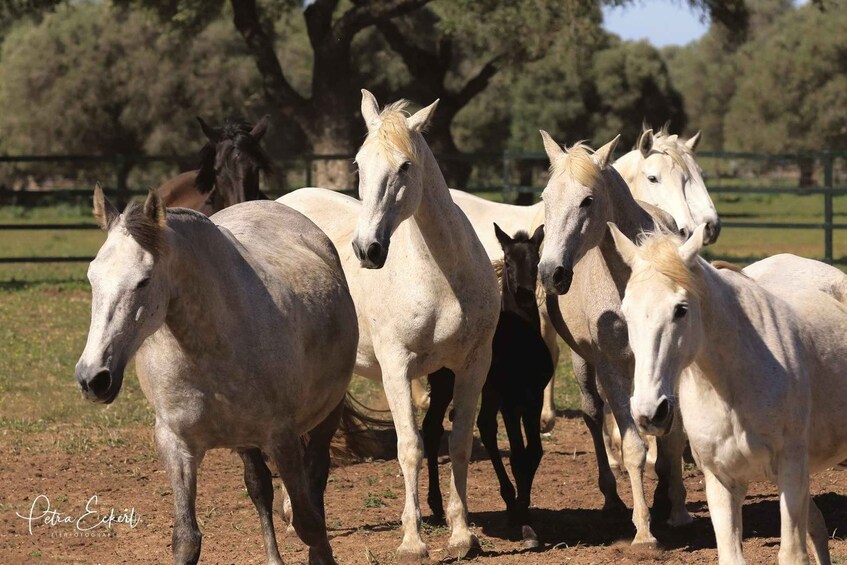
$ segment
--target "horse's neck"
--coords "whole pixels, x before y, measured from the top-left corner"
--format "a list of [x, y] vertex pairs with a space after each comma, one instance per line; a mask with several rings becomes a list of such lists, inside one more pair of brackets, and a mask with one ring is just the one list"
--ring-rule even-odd
[[[636, 241], [642, 232], [654, 230], [655, 224], [652, 217], [636, 202], [623, 179], [617, 172], [610, 168], [605, 172], [608, 195], [610, 221], [614, 222], [623, 233], [632, 241]], [[607, 229], [599, 246], [600, 251], [612, 277], [622, 296], [631, 269], [624, 263], [618, 252], [610, 231]]]
[[614, 162], [612, 166], [630, 186], [631, 186], [638, 168], [638, 161], [641, 155], [639, 151], [634, 150], [627, 153]]
[[425, 244], [427, 253], [433, 257], [440, 265], [444, 265], [464, 261], [467, 257], [467, 225], [462, 213], [452, 200], [446, 183], [437, 162], [428, 146], [424, 143], [421, 148], [421, 157], [423, 177], [422, 182], [423, 186], [421, 200], [412, 218], [401, 224], [401, 228], [406, 229], [410, 244], [417, 250], [419, 246], [418, 236], [420, 236]]
[[238, 271], [234, 268], [233, 260], [240, 257], [232, 244], [211, 222], [195, 220], [187, 222], [168, 222], [174, 229], [169, 247], [170, 297], [165, 325], [180, 347], [187, 352], [220, 351], [226, 349], [226, 328], [233, 327], [224, 319], [237, 314], [237, 305], [228, 303], [225, 289], [238, 287], [233, 275]]
[[761, 356], [770, 354], [763, 350], [764, 342], [761, 336], [765, 333], [773, 330], [777, 316], [774, 310], [773, 297], [754, 282], [742, 279], [743, 275], [720, 271], [701, 259], [698, 267], [702, 274], [704, 284], [700, 304], [703, 327], [703, 341], [694, 361], [701, 370], [701, 374], [705, 376], [719, 393], [731, 395], [740, 378], [749, 386], [762, 372], [763, 365], [769, 362]]

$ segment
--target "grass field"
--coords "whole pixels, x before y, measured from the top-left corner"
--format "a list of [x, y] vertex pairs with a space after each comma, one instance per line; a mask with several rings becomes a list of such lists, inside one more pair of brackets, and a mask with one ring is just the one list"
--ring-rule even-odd
[[[151, 423], [152, 417], [131, 368], [119, 401], [106, 408], [85, 403], [78, 394], [73, 376], [74, 365], [84, 346], [88, 324], [90, 295], [84, 263], [52, 263], [48, 264], [0, 264], [0, 334], [3, 338], [0, 360], [0, 429], [42, 428], [59, 423], [107, 428]], [[819, 258], [823, 250], [823, 233], [819, 230], [788, 230], [725, 228], [718, 243], [709, 249], [709, 255], [726, 258], [761, 257], [780, 252], [788, 252]], [[718, 195], [715, 200], [723, 221], [821, 222], [823, 202], [819, 195]], [[100, 230], [40, 231], [10, 230], [0, 232], [0, 256], [94, 255], [106, 236]], [[55, 206], [43, 208], [0, 207], [0, 223], [93, 223], [89, 208], [80, 206]], [[571, 377], [569, 364], [565, 357], [560, 365], [557, 392], [558, 407], [565, 409], [578, 407], [578, 393]], [[365, 398], [373, 395], [379, 385], [358, 379], [353, 386], [354, 393]], [[836, 258], [847, 258], [847, 233], [836, 232], [834, 246]], [[847, 215], [847, 198], [838, 196], [835, 200], [836, 222], [844, 222]]]

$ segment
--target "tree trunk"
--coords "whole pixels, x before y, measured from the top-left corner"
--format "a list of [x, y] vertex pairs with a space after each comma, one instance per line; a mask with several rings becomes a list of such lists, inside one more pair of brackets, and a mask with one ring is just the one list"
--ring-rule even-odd
[[448, 187], [465, 190], [472, 172], [472, 164], [466, 160], [452, 160], [448, 157], [461, 156], [461, 152], [456, 145], [450, 128], [455, 112], [450, 108], [438, 106], [429, 130], [425, 135], [430, 146], [437, 158]]
[[800, 172], [799, 185], [802, 188], [806, 188], [814, 186], [815, 183], [814, 178], [814, 171], [815, 161], [813, 158], [805, 157], [804, 158], [800, 158], [799, 163]]
[[352, 159], [356, 148], [350, 146], [347, 141], [334, 135], [331, 130], [322, 133], [311, 142], [314, 155], [332, 155], [341, 156], [341, 158], [315, 160], [312, 164], [312, 185], [319, 187], [337, 190], [356, 190], [358, 185]]

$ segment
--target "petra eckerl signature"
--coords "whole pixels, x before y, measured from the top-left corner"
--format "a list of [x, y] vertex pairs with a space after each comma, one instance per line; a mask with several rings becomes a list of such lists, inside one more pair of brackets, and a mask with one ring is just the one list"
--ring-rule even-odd
[[[94, 495], [87, 501], [84, 513], [77, 516], [61, 512], [57, 509], [52, 508], [48, 495], [40, 494], [33, 501], [27, 516], [16, 512], [18, 517], [28, 522], [29, 534], [33, 535], [33, 524], [41, 523], [50, 527], [71, 524], [79, 531], [86, 532], [101, 528], [111, 529], [116, 524], [124, 524], [131, 529], [136, 527], [141, 520], [134, 507], [117, 512], [114, 508], [104, 509], [97, 509], [98, 496]], [[46, 509], [42, 508], [46, 505]]]

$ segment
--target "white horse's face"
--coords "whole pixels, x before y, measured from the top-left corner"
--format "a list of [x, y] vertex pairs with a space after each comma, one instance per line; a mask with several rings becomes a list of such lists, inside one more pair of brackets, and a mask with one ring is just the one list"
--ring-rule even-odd
[[542, 194], [544, 205], [546, 238], [539, 266], [539, 275], [546, 291], [550, 294], [564, 295], [569, 290], [573, 277], [573, 268], [588, 251], [600, 243], [607, 229], [611, 204], [602, 171], [606, 166], [617, 142], [618, 137], [592, 154], [582, 147], [574, 147], [567, 153], [545, 132], [541, 132], [552, 167], [550, 179]]
[[[113, 215], [104, 223], [109, 232], [106, 241], [89, 267], [88, 277], [92, 287], [92, 310], [90, 327], [86, 346], [76, 366], [76, 379], [85, 397], [94, 402], [111, 403], [120, 391], [126, 365], [145, 339], [154, 333], [163, 324], [167, 308], [168, 296], [161, 253], [139, 243], [127, 226], [127, 215], [140, 216], [147, 213], [138, 207], [119, 217], [112, 207]], [[152, 217], [147, 225], [154, 226], [159, 221]], [[164, 214], [164, 207], [154, 212]], [[146, 210], [152, 202], [149, 196]]]
[[[703, 324], [698, 296], [691, 287], [686, 287], [652, 266], [653, 259], [643, 257], [637, 247], [615, 226], [611, 226], [617, 249], [633, 270], [626, 288], [621, 308], [627, 324], [629, 344], [635, 359], [634, 384], [630, 405], [632, 417], [642, 432], [652, 435], [664, 435], [670, 431], [677, 402], [676, 393], [681, 372], [694, 361], [704, 338]], [[672, 259], [684, 269], [695, 262], [702, 243], [704, 228], [699, 226], [690, 241], [669, 253], [678, 253]]]
[[391, 237], [399, 225], [415, 213], [422, 199], [424, 174], [419, 148], [425, 145], [421, 132], [428, 122], [438, 101], [410, 116], [404, 114], [401, 107], [395, 109], [390, 107], [380, 113], [376, 100], [371, 93], [363, 89], [362, 113], [369, 131], [368, 137], [356, 156], [359, 174], [359, 195], [362, 206], [352, 244], [357, 257], [365, 268], [382, 268], [386, 261]]
[[[652, 130], [647, 130], [642, 135], [637, 148], [631, 158], [636, 159], [637, 167], [632, 178], [628, 179], [634, 197], [658, 207], [672, 215], [682, 236], [686, 238], [690, 236], [695, 228], [702, 224], [706, 225], [706, 244], [716, 241], [721, 229], [719, 217], [704, 182], [701, 169], [694, 158], [693, 153], [700, 139], [699, 133], [685, 142], [678, 141], [675, 135], [661, 138], [663, 144], [656, 151], [656, 142]], [[682, 162], [677, 162], [673, 156], [661, 149], [669, 146], [674, 149], [674, 156]]]

